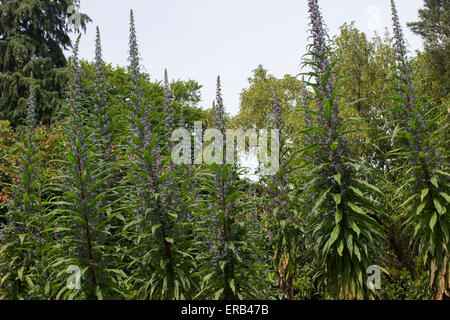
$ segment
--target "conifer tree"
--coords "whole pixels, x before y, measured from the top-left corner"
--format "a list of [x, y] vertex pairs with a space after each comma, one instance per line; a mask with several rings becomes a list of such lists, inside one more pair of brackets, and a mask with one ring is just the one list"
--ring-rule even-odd
[[[26, 116], [26, 104], [33, 73], [33, 84], [36, 107], [36, 117], [38, 122], [49, 123], [54, 115], [64, 103], [68, 76], [67, 63], [63, 50], [71, 48], [71, 41], [69, 35], [72, 26], [68, 23], [69, 14], [68, 9], [75, 1], [69, 0], [46, 1], [42, 0], [5, 0], [0, 2], [0, 119], [7, 119], [14, 125], [23, 124]], [[90, 20], [88, 16], [80, 14], [81, 27], [84, 28]]]

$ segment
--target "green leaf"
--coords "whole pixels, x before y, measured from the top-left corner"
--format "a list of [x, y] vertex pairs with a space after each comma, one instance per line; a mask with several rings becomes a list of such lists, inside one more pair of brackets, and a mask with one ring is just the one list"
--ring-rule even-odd
[[0, 257], [4, 251], [5, 252], [7, 248], [13, 245], [15, 243], [7, 243], [5, 244], [0, 247]]
[[429, 192], [429, 190], [430, 189], [426, 188], [422, 190], [421, 197], [421, 201], [422, 203], [425, 197], [426, 197]]
[[50, 291], [50, 283], [48, 282], [46, 282], [44, 290], [45, 295], [49, 295]]
[[117, 269], [105, 269], [105, 271], [114, 273], [121, 276], [121, 277], [126, 278], [127, 276], [123, 270]]
[[334, 228], [332, 233], [330, 237], [328, 246], [330, 247], [337, 239], [339, 236], [340, 230], [340, 226], [338, 225], [337, 224]]
[[354, 221], [351, 221], [350, 224], [353, 230], [357, 235], [359, 238], [360, 233], [360, 229], [359, 228]]
[[340, 257], [341, 256], [342, 256], [343, 251], [344, 247], [344, 243], [343, 240], [341, 240], [339, 245], [337, 249], [337, 251]]
[[203, 283], [207, 283], [215, 273], [216, 272], [213, 272], [209, 274], [204, 277], [203, 278]]
[[334, 200], [337, 206], [338, 205], [341, 203], [341, 195], [339, 194], [335, 194], [334, 196]]
[[81, 180], [82, 185], [84, 185], [86, 181], [87, 177], [87, 172], [85, 171], [82, 173]]
[[437, 220], [437, 216], [436, 212], [433, 212], [432, 217], [431, 217], [429, 225], [431, 230], [433, 231], [434, 228], [436, 224]]
[[446, 172], [439, 170], [435, 170], [435, 172], [440, 174], [443, 175], [450, 177], [450, 174]]
[[377, 187], [362, 180], [356, 179], [352, 179], [355, 181], [374, 191], [381, 194], [382, 193]]
[[319, 132], [322, 134], [326, 136], [328, 136], [328, 132], [324, 129], [320, 127], [316, 126], [310, 126], [303, 130], [299, 131], [299, 133], [307, 133], [312, 131]]
[[354, 187], [350, 187], [351, 190], [357, 195], [363, 198], [364, 198], [364, 195], [361, 190], [358, 189]]
[[74, 216], [74, 221], [75, 219], [78, 223], [84, 227], [86, 226], [86, 221], [79, 216]]
[[215, 300], [218, 300], [223, 292], [224, 290], [224, 288], [222, 288], [217, 291], [216, 292], [214, 296], [215, 296]]
[[313, 209], [312, 211], [316, 213], [317, 213], [317, 209], [318, 209], [325, 199], [328, 193], [331, 189], [331, 187], [329, 188], [324, 192], [322, 194], [318, 200], [315, 204]]
[[12, 274], [8, 273], [4, 275], [0, 281], [0, 285], [4, 285], [3, 284], [7, 278], [11, 276], [11, 275]]
[[333, 176], [336, 181], [337, 181], [340, 186], [341, 184], [341, 173], [337, 173], [337, 174]]
[[438, 213], [441, 215], [445, 214], [446, 210], [440, 203], [437, 198], [433, 198], [434, 205]]
[[152, 226], [152, 234], [154, 235], [156, 230], [160, 227], [161, 227], [161, 224], [156, 224]]
[[430, 180], [431, 183], [437, 188], [438, 188], [438, 183], [436, 177], [432, 177]]
[[166, 213], [171, 217], [175, 219], [178, 219], [178, 217], [177, 213], [171, 212]]
[[231, 290], [232, 288], [233, 293], [236, 293], [235, 288], [234, 279], [231, 279], [231, 281], [229, 283]]
[[418, 194], [413, 194], [413, 195], [403, 202], [400, 206], [400, 208], [402, 208], [411, 202], [417, 195]]
[[313, 236], [314, 235], [320, 230], [321, 230], [325, 223], [325, 220], [324, 220], [318, 225], [317, 225], [313, 232]]
[[347, 204], [354, 212], [359, 213], [365, 215], [365, 214], [364, 210], [354, 204], [350, 202], [347, 203]]
[[416, 214], [419, 215], [420, 215], [420, 214], [423, 210], [426, 204], [427, 203], [422, 203], [417, 207]]
[[450, 203], [450, 197], [447, 193], [443, 192], [438, 193], [445, 199], [447, 203]]
[[413, 238], [415, 238], [418, 232], [421, 228], [421, 224], [419, 223], [420, 224], [416, 224], [414, 232]]
[[361, 256], [360, 251], [357, 245], [355, 243], [354, 248], [354, 252], [360, 262], [361, 262]]
[[29, 276], [26, 276], [25, 279], [30, 287], [34, 290], [38, 289], [37, 288], [34, 284]]
[[174, 240], [172, 238], [168, 237], [166, 237], [165, 240], [170, 243], [173, 244], [174, 242]]
[[335, 215], [335, 223], [338, 224], [342, 219], [342, 215], [343, 217], [342, 211], [341, 209], [337, 209]]
[[20, 267], [18, 271], [18, 276], [19, 280], [22, 280], [24, 268], [22, 265], [21, 269]]
[[[407, 101], [402, 97], [397, 95], [395, 96], [391, 96], [385, 97], [388, 99], [395, 100], [402, 103], [404, 105], [408, 105]], [[395, 88], [396, 90], [400, 90], [396, 87]], [[392, 89], [394, 89], [393, 87]]]
[[442, 232], [444, 233], [445, 241], [447, 241], [447, 243], [450, 239], [449, 229], [448, 226], [444, 223], [442, 223], [440, 224]]
[[22, 234], [20, 235], [19, 236], [20, 243], [22, 246], [25, 238], [25, 235], [24, 234]]
[[103, 300], [103, 295], [101, 290], [99, 286], [97, 286], [96, 289], [96, 295], [99, 300]]
[[353, 236], [350, 234], [348, 234], [346, 239], [347, 245], [348, 251], [349, 249], [350, 256], [352, 256], [353, 252]]

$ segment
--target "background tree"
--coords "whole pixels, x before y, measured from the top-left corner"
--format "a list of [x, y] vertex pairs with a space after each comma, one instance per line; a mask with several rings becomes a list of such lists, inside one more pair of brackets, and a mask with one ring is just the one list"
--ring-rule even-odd
[[398, 178], [402, 171], [394, 170], [401, 165], [401, 161], [389, 158], [388, 154], [399, 145], [389, 138], [395, 130], [393, 119], [399, 116], [395, 108], [391, 107], [391, 101], [385, 98], [395, 93], [387, 86], [396, 84], [392, 77], [395, 71], [395, 51], [392, 38], [387, 32], [384, 37], [377, 36], [369, 39], [351, 23], [342, 25], [340, 29], [340, 34], [334, 38], [337, 74], [347, 79], [340, 88], [340, 99], [343, 103], [347, 102], [348, 107], [343, 110], [343, 114], [348, 118], [358, 118], [350, 128], [359, 132], [356, 134], [352, 134], [347, 137], [354, 142], [351, 150], [355, 158], [363, 158], [374, 170], [377, 174], [372, 176], [370, 182], [378, 186], [384, 191], [379, 199], [382, 203], [385, 211], [391, 213], [388, 217], [378, 217], [378, 221], [383, 224], [388, 237], [387, 247], [391, 249], [386, 256], [390, 263], [400, 269], [406, 268], [414, 279], [415, 271], [413, 259], [414, 254], [408, 249], [409, 235], [401, 232], [405, 217], [401, 216], [400, 203], [401, 198], [397, 197], [395, 190], [400, 182]]
[[[45, 0], [33, 0], [27, 1], [13, 0], [0, 1], [0, 119], [7, 119], [15, 126], [23, 122], [25, 116], [27, 99], [31, 82], [31, 74], [33, 74], [33, 82], [36, 105], [36, 113], [37, 121], [48, 124], [64, 102], [68, 77], [67, 63], [63, 50], [67, 49], [72, 46], [69, 34], [72, 30], [67, 21], [69, 6], [80, 1], [64, 0], [49, 1]], [[91, 19], [86, 15], [81, 13], [81, 27], [85, 29], [86, 24]]]
[[[114, 66], [105, 63], [104, 68], [105, 81], [104, 86], [105, 94], [105, 98], [108, 102], [107, 111], [111, 114], [114, 131], [124, 131], [129, 124], [123, 116], [123, 107], [129, 102], [129, 98], [131, 94], [131, 76], [129, 68]], [[169, 85], [171, 90], [173, 110], [175, 116], [174, 121], [176, 128], [182, 122], [189, 127], [193, 125], [194, 121], [207, 119], [207, 112], [199, 107], [201, 96], [200, 90], [202, 87], [196, 80], [181, 80], [172, 80]], [[148, 103], [154, 107], [156, 111], [163, 112], [164, 88], [162, 81], [150, 79], [150, 75], [142, 71], [141, 76], [142, 93]], [[85, 61], [81, 61], [82, 93], [86, 106], [95, 105], [95, 88], [96, 84], [95, 71], [96, 67], [94, 62]]]
[[419, 61], [424, 66], [422, 69], [422, 76], [428, 80], [424, 83], [428, 89], [428, 93], [433, 92], [436, 98], [436, 102], [448, 107], [450, 84], [450, 42], [449, 38], [450, 34], [450, 0], [424, 0], [424, 7], [418, 11], [419, 21], [408, 23], [408, 25], [414, 33], [418, 34], [425, 40], [424, 47], [424, 52], [418, 55]]
[[241, 91], [241, 101], [239, 114], [233, 120], [233, 125], [244, 128], [250, 128], [254, 126], [261, 128], [273, 126], [274, 120], [272, 111], [273, 105], [272, 99], [274, 93], [277, 95], [283, 112], [286, 116], [286, 131], [287, 135], [291, 134], [294, 129], [293, 123], [295, 118], [291, 117], [296, 107], [299, 103], [301, 99], [301, 92], [302, 86], [301, 81], [290, 75], [286, 74], [283, 78], [279, 79], [270, 74], [261, 64], [253, 72], [253, 76], [248, 79], [249, 87]]

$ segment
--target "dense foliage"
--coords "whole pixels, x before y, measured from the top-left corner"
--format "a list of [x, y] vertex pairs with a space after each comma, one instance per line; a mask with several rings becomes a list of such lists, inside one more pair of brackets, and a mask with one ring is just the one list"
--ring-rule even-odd
[[[67, 22], [70, 14], [68, 12], [69, 6], [79, 2], [70, 0], [47, 1], [39, 0], [22, 1], [18, 0], [5, 0], [0, 3], [0, 89], [2, 93], [0, 97], [0, 117], [5, 120], [9, 120], [14, 126], [22, 124], [26, 114], [26, 101], [29, 94], [29, 88], [32, 82], [34, 89], [34, 98], [36, 106], [36, 117], [38, 121], [47, 124], [54, 118], [64, 105], [68, 78], [64, 50], [72, 47], [69, 33], [73, 30]], [[90, 19], [87, 15], [80, 13], [80, 27], [85, 28]]]
[[[163, 81], [152, 81], [142, 70], [133, 11], [130, 13], [129, 68], [113, 67], [103, 61], [100, 31], [97, 27], [94, 62], [80, 61], [78, 54], [81, 35], [77, 38], [70, 61], [67, 100], [62, 119], [48, 127], [38, 126], [39, 112], [37, 105], [41, 79], [30, 72], [26, 90], [29, 94], [17, 122], [24, 123], [13, 130], [7, 120], [0, 124], [0, 299], [358, 299], [445, 299], [450, 297], [450, 195], [447, 96], [419, 72], [431, 61], [420, 55], [409, 59], [395, 4], [391, 1], [394, 35], [369, 39], [352, 24], [343, 24], [337, 37], [329, 38], [318, 0], [308, 0], [311, 41], [303, 58], [301, 78], [288, 75], [279, 80], [259, 65], [242, 94], [240, 114], [231, 119], [226, 115], [219, 76], [216, 99], [210, 111], [198, 108], [201, 87], [196, 81], [170, 81], [167, 69]], [[248, 129], [278, 129], [265, 137], [271, 145], [279, 141], [279, 167], [273, 175], [264, 175], [264, 165], [257, 166], [255, 179], [250, 179], [240, 161], [227, 162], [227, 131], [230, 127]], [[427, 1], [428, 9], [421, 13], [423, 21], [413, 25], [414, 31], [426, 37], [429, 46], [440, 45], [426, 21], [434, 19], [436, 2]], [[188, 159], [194, 163], [174, 163], [178, 128], [191, 130]], [[381, 286], [366, 282], [373, 269], [381, 271]], [[214, 159], [199, 164], [198, 157]], [[239, 161], [239, 151], [231, 156]], [[198, 148], [199, 140], [206, 144]]]

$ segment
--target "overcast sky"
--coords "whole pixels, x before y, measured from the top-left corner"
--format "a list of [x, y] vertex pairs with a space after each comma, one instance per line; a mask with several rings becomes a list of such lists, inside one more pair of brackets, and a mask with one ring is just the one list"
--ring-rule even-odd
[[[95, 27], [100, 26], [105, 61], [114, 65], [124, 66], [128, 64], [129, 11], [133, 8], [136, 21], [137, 34], [143, 66], [153, 80], [160, 80], [163, 76], [164, 68], [167, 68], [171, 79], [196, 80], [203, 86], [201, 107], [210, 107], [215, 97], [215, 86], [217, 74], [221, 76], [223, 88], [223, 94], [226, 111], [233, 115], [239, 111], [240, 93], [248, 84], [247, 78], [251, 76], [254, 69], [261, 63], [273, 75], [281, 77], [285, 74], [298, 74], [300, 70], [299, 65], [307, 44], [308, 26], [307, 0], [129, 0], [81, 0], [81, 12], [88, 14], [93, 20], [82, 39], [80, 50], [81, 59], [94, 59]], [[320, 0], [320, 4], [325, 21], [331, 35], [337, 35], [339, 26], [346, 22], [355, 21], [357, 28], [370, 36], [377, 32], [382, 35], [387, 26], [391, 31], [390, 0]], [[417, 10], [423, 6], [423, 0], [396, 0], [401, 23], [411, 51], [420, 49], [422, 45], [421, 39], [415, 35], [406, 27], [406, 22], [417, 21]]]

